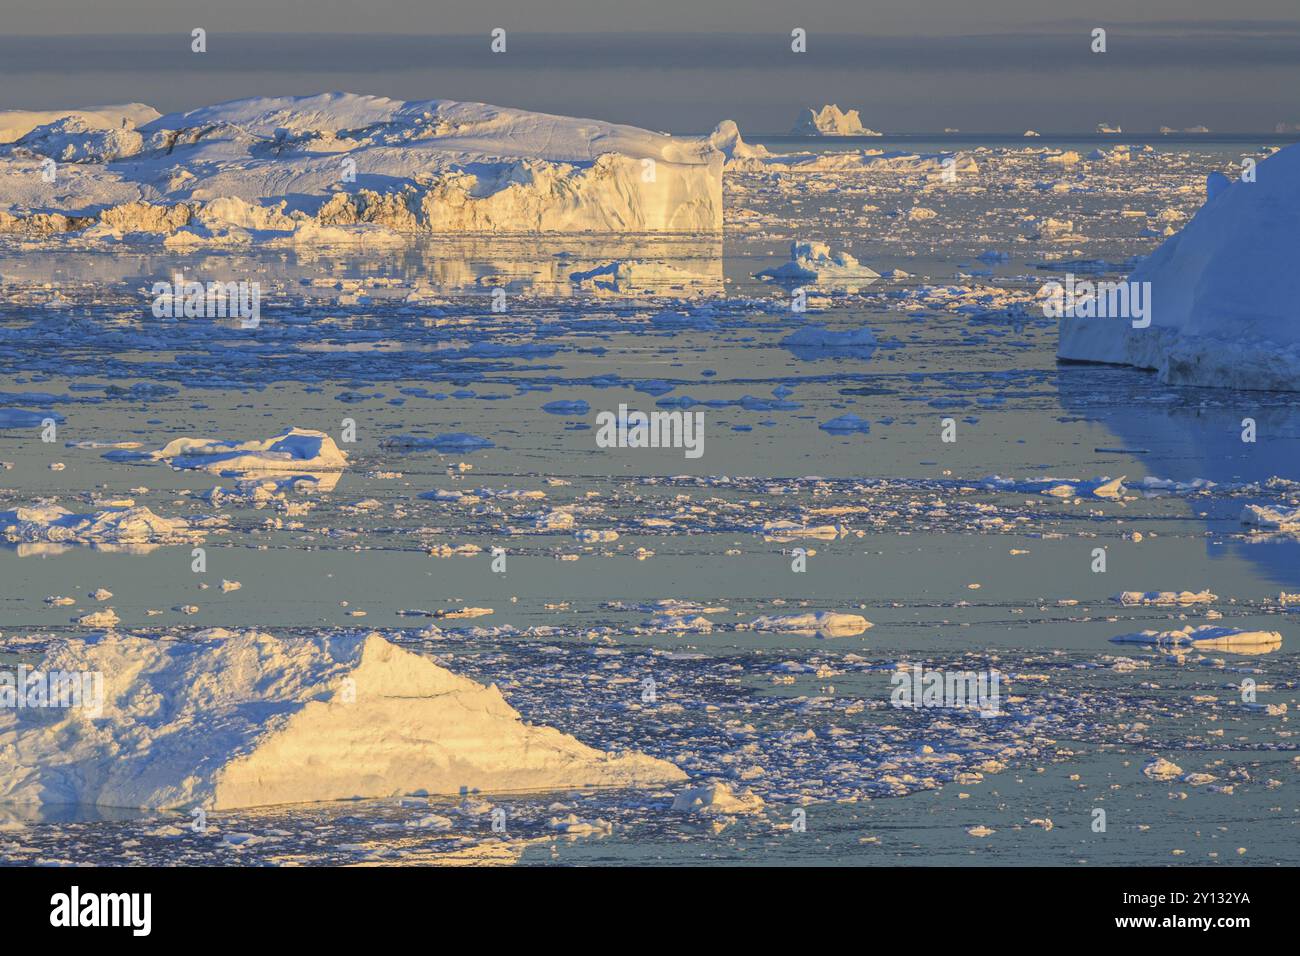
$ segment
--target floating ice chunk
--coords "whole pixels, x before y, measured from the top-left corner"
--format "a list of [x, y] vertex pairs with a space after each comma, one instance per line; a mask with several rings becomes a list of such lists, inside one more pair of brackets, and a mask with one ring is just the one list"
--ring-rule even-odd
[[75, 623], [84, 627], [97, 628], [114, 628], [121, 620], [112, 608], [106, 608], [101, 610], [88, 613], [76, 619]]
[[92, 513], [76, 514], [56, 505], [38, 505], [0, 513], [0, 534], [10, 543], [40, 543], [82, 545], [104, 550], [141, 551], [164, 545], [186, 543], [201, 540], [205, 535], [204, 526], [208, 519], [163, 518], [144, 506], [116, 507]]
[[1143, 774], [1152, 780], [1170, 781], [1180, 776], [1183, 772], [1182, 768], [1170, 761], [1160, 757], [1153, 757], [1143, 768]]
[[558, 400], [544, 404], [541, 409], [549, 414], [573, 417], [579, 417], [587, 415], [590, 410], [590, 404], [583, 400]]
[[0, 408], [0, 428], [40, 428], [46, 418], [53, 419], [57, 424], [64, 421], [63, 416], [50, 412], [32, 411], [27, 409], [11, 408]]
[[785, 541], [800, 538], [813, 538], [821, 540], [833, 540], [841, 534], [843, 529], [837, 525], [812, 525], [781, 519], [766, 521], [760, 529], [766, 539], [777, 541]]
[[830, 330], [820, 325], [808, 325], [782, 339], [780, 345], [802, 361], [816, 361], [828, 359], [848, 359], [869, 360], [876, 350], [876, 341], [870, 329]]
[[494, 443], [488, 439], [466, 433], [447, 433], [431, 437], [402, 435], [385, 438], [381, 443], [382, 447], [404, 450], [416, 451], [432, 449], [445, 453], [462, 453], [495, 447]]
[[723, 782], [712, 782], [698, 786], [692, 787], [675, 794], [672, 810], [691, 812], [706, 815], [716, 814], [731, 815], [761, 814], [765, 805], [762, 798], [748, 789], [735, 793]]
[[819, 429], [835, 434], [867, 434], [870, 429], [870, 422], [850, 412], [821, 424]]
[[796, 242], [791, 243], [790, 261], [772, 269], [763, 270], [755, 274], [756, 278], [799, 281], [826, 280], [836, 281], [853, 280], [860, 285], [865, 285], [879, 278], [879, 274], [860, 263], [856, 258], [843, 251], [832, 253], [828, 244], [819, 242]]
[[823, 611], [791, 615], [761, 616], [748, 625], [754, 630], [773, 631], [828, 638], [855, 636], [874, 626], [861, 615], [838, 612]]
[[323, 483], [329, 475], [336, 483], [338, 475], [348, 464], [347, 455], [339, 449], [332, 438], [320, 431], [293, 428], [269, 439], [241, 442], [192, 438], [175, 439], [162, 448], [151, 453], [152, 459], [165, 461], [175, 468], [199, 470], [217, 474], [238, 476], [255, 474], [320, 476]]
[[554, 510], [537, 515], [535, 526], [540, 530], [551, 531], [572, 529], [574, 525], [574, 518], [571, 512], [560, 510]]
[[1241, 516], [1241, 523], [1267, 531], [1300, 533], [1300, 507], [1287, 508], [1282, 506], [1272, 507], [1251, 504], [1245, 507]]
[[1113, 601], [1125, 605], [1188, 605], [1211, 602], [1219, 599], [1217, 595], [1206, 590], [1200, 592], [1180, 591], [1155, 591], [1147, 592], [1125, 591], [1112, 597]]
[[1259, 653], [1280, 647], [1283, 639], [1278, 632], [1261, 630], [1255, 631], [1212, 625], [1188, 626], [1178, 630], [1164, 631], [1145, 630], [1140, 632], [1112, 637], [1111, 642], [1144, 644], [1177, 649], [1191, 649], [1240, 650], [1244, 652]]
[[588, 786], [643, 786], [683, 781], [686, 776], [671, 763], [633, 752], [613, 757], [552, 728], [525, 724], [497, 690], [463, 678], [374, 634], [283, 639], [251, 631], [235, 635], [215, 630], [196, 643], [117, 635], [62, 642], [48, 652], [41, 669], [103, 674], [103, 713], [92, 722], [80, 709], [0, 709], [0, 803], [71, 804], [150, 808], [206, 806], [214, 809], [425, 793], [567, 789]]

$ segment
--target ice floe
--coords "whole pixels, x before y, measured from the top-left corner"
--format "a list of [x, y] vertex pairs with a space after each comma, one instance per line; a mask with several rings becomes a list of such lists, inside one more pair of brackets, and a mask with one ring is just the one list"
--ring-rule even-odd
[[271, 438], [241, 442], [186, 437], [173, 440], [149, 455], [153, 460], [166, 462], [176, 469], [199, 470], [215, 474], [239, 477], [262, 475], [305, 476], [315, 478], [321, 491], [332, 489], [348, 463], [347, 453], [340, 450], [332, 438], [323, 432], [295, 427]]
[[143, 552], [159, 546], [192, 542], [202, 539], [216, 519], [190, 518], [164, 518], [145, 506], [120, 506], [89, 513], [73, 513], [58, 505], [42, 504], [0, 512], [0, 533], [6, 541], [18, 545], [22, 554], [41, 553], [40, 545], [80, 545], [108, 551]]
[[1166, 631], [1145, 630], [1140, 632], [1112, 637], [1111, 642], [1142, 644], [1168, 648], [1188, 650], [1196, 649], [1235, 650], [1250, 653], [1259, 653], [1280, 647], [1282, 640], [1280, 633], [1274, 631], [1248, 630], [1212, 625], [1189, 625], [1181, 629]]
[[828, 638], [855, 636], [871, 628], [872, 624], [860, 615], [840, 612], [824, 611], [790, 615], [767, 615], [756, 618], [749, 626], [754, 630], [781, 632]]

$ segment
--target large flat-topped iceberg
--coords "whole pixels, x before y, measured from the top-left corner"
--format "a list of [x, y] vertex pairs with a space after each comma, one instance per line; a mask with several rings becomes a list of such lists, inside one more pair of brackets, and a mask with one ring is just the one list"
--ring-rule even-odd
[[[132, 129], [107, 130], [69, 116], [35, 127], [0, 152], [0, 231], [46, 234], [70, 231], [116, 236], [128, 233], [196, 233], [199, 238], [249, 238], [260, 232], [297, 234], [309, 241], [340, 234], [320, 227], [382, 227], [397, 233], [718, 232], [722, 225], [722, 169], [727, 157], [725, 129], [709, 137], [676, 137], [624, 125], [445, 100], [405, 101], [342, 92], [305, 97], [258, 97], [163, 116]], [[46, 182], [47, 158], [60, 163], [53, 183]]]
[[237, 634], [218, 630], [200, 633], [194, 642], [111, 634], [56, 644], [39, 668], [42, 673], [103, 674], [98, 707], [83, 687], [80, 707], [0, 707], [0, 803], [93, 805], [138, 808], [205, 807], [215, 809], [414, 794], [456, 794], [465, 789], [497, 792], [653, 785], [682, 781], [686, 775], [671, 763], [637, 753], [607, 754], [550, 727], [526, 725], [494, 686], [484, 687], [376, 635], [281, 638], [253, 631]]
[[1208, 178], [1206, 203], [1180, 232], [1166, 240], [1129, 278], [1129, 284], [1148, 283], [1149, 326], [1139, 328], [1127, 318], [1063, 317], [1057, 357], [1068, 360], [1121, 364], [1156, 370], [1163, 382], [1195, 386], [1300, 391], [1300, 254], [1300, 145], [1292, 145], [1257, 164], [1253, 182], [1214, 173]]

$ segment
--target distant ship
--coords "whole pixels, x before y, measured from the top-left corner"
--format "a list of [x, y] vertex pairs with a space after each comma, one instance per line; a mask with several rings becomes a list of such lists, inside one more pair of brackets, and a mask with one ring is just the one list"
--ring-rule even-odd
[[1122, 129], [1118, 126], [1113, 127], [1104, 123], [1098, 123], [1095, 131], [1100, 134], [1118, 134], [1122, 133]]

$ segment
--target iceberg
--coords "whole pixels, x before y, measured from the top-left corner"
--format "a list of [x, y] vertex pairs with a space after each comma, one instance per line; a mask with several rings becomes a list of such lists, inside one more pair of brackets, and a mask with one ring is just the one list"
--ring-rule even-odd
[[70, 707], [0, 707], [0, 804], [74, 804], [132, 808], [203, 807], [216, 810], [282, 804], [472, 791], [508, 792], [597, 787], [637, 787], [685, 781], [686, 775], [672, 763], [630, 751], [612, 756], [553, 728], [526, 724], [496, 688], [461, 677], [374, 634], [281, 638], [254, 631], [235, 633], [213, 628], [188, 641], [110, 634], [56, 643], [40, 666], [41, 673], [102, 674], [99, 699]]
[[1291, 391], [1300, 390], [1300, 272], [1294, 265], [1300, 250], [1300, 145], [1291, 145], [1257, 164], [1254, 182], [1212, 173], [1207, 181], [1207, 200], [1191, 220], [1134, 270], [1127, 283], [1149, 283], [1149, 326], [1140, 329], [1125, 319], [1064, 317], [1061, 324], [1058, 359], [1117, 364], [1155, 370], [1163, 383], [1207, 387]]
[[806, 242], [796, 241], [791, 243], [790, 260], [782, 265], [755, 273], [756, 278], [784, 281], [818, 281], [843, 282], [852, 281], [864, 287], [879, 278], [879, 274], [870, 268], [861, 264], [856, 258], [844, 251], [832, 252], [828, 244], [820, 242]]
[[[75, 231], [99, 240], [140, 233], [207, 243], [248, 241], [247, 229], [296, 242], [334, 243], [351, 231], [380, 230], [393, 234], [586, 232], [609, 233], [717, 233], [722, 227], [722, 169], [730, 155], [745, 148], [733, 123], [723, 123], [708, 137], [676, 137], [625, 125], [447, 100], [404, 101], [344, 92], [298, 97], [256, 97], [153, 118], [137, 111], [125, 116], [126, 126], [109, 123], [116, 115], [69, 111], [26, 129], [14, 144], [0, 147], [0, 231], [42, 236]], [[50, 159], [73, 166], [58, 170], [58, 209], [50, 209], [52, 191], [42, 183], [41, 164]], [[10, 120], [13, 131], [28, 126], [31, 115]]]
[[834, 136], [881, 136], [881, 133], [863, 127], [858, 110], [841, 111], [836, 104], [822, 106], [821, 110], [806, 109], [790, 131], [795, 135]]

